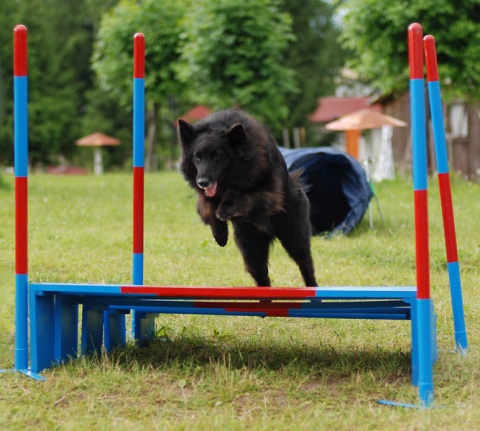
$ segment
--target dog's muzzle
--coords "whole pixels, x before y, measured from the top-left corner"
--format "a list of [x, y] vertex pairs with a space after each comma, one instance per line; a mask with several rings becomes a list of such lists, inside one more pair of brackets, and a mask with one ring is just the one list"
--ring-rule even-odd
[[212, 182], [206, 178], [197, 178], [197, 185], [204, 190], [206, 195], [209, 197], [214, 197], [217, 191], [217, 182]]

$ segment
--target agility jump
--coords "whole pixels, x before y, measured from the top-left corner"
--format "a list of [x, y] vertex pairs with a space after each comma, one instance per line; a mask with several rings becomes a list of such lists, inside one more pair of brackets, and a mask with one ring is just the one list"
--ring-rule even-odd
[[[412, 383], [417, 386], [421, 407], [430, 407], [434, 402], [433, 366], [437, 356], [435, 319], [430, 291], [428, 237], [427, 172], [422, 29], [418, 23], [409, 27], [409, 52], [415, 217], [417, 286], [372, 286], [287, 288], [275, 287], [225, 287], [143, 286], [144, 167], [145, 39], [141, 32], [134, 35], [133, 100], [133, 284], [117, 285], [49, 283], [30, 283], [28, 279], [28, 136], [27, 95], [28, 86], [27, 59], [27, 29], [22, 25], [15, 26], [14, 33], [15, 195], [16, 305], [15, 370], [39, 379], [43, 379], [38, 373], [45, 369], [68, 361], [79, 353], [88, 354], [126, 344], [125, 314], [133, 313], [134, 336], [138, 340], [154, 337], [154, 317], [163, 313], [241, 316], [405, 320], [411, 320], [412, 360]], [[467, 345], [449, 178], [434, 42], [432, 36], [426, 36], [425, 43], [427, 66], [442, 204], [457, 348], [463, 352]], [[79, 316], [82, 322], [80, 344], [78, 340]], [[383, 400], [385, 404], [411, 406]]]

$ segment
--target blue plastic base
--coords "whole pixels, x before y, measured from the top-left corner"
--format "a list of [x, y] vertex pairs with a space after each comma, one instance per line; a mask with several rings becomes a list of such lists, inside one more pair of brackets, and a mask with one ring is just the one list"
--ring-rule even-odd
[[383, 405], [395, 407], [410, 408], [416, 409], [418, 408], [422, 408], [418, 405], [414, 404], [403, 403], [387, 400], [377, 400], [378, 404]]
[[22, 369], [18, 370], [15, 369], [11, 370], [0, 370], [0, 373], [15, 372], [17, 372], [25, 375], [38, 381], [46, 381], [46, 379], [42, 376], [40, 374], [34, 373], [31, 370], [27, 369]]
[[[124, 344], [126, 340], [125, 334], [124, 317], [133, 310], [136, 314], [134, 333], [136, 340], [143, 341], [155, 338], [154, 321], [156, 316], [166, 314], [190, 314], [238, 316], [402, 320], [411, 320], [412, 352], [412, 383], [418, 388], [421, 407], [428, 407], [433, 404], [433, 365], [437, 356], [435, 317], [431, 299], [416, 299], [417, 288], [413, 287], [388, 286], [336, 286], [309, 288], [218, 287], [170, 286], [135, 286], [80, 284], [33, 283], [29, 285], [30, 305], [31, 370], [36, 373], [52, 366], [64, 363], [81, 355], [98, 354]], [[78, 321], [82, 317], [80, 348], [78, 344]], [[383, 402], [380, 403], [414, 408], [406, 404]]]
[[394, 407], [408, 408], [413, 409], [418, 409], [443, 408], [445, 407], [432, 405], [427, 406], [420, 404], [414, 404], [404, 403], [387, 400], [378, 400], [377, 403], [381, 405], [384, 405]]

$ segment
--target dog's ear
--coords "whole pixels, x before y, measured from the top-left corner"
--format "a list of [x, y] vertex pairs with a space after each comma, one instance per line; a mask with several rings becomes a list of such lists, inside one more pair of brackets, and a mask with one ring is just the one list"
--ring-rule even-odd
[[181, 119], [179, 119], [178, 124], [178, 134], [181, 145], [187, 146], [195, 139], [196, 135], [196, 134], [195, 130], [193, 126], [187, 122]]
[[248, 144], [248, 137], [247, 132], [244, 127], [242, 123], [236, 123], [227, 130], [227, 138], [230, 145], [237, 156], [244, 160], [248, 160], [253, 157], [251, 149]]
[[247, 136], [246, 131], [242, 123], [237, 123], [233, 125], [227, 130], [227, 135], [229, 142], [235, 146], [240, 146], [245, 143], [246, 139], [247, 141]]
[[248, 138], [247, 133], [242, 123], [236, 123], [230, 127], [227, 131], [227, 137], [228, 141], [237, 155], [245, 160], [247, 157], [247, 152], [246, 150], [248, 146]]

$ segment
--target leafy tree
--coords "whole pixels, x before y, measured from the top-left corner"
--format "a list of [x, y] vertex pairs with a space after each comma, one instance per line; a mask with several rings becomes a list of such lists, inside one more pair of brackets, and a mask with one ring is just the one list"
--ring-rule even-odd
[[183, 86], [178, 80], [176, 74], [176, 65], [179, 59], [179, 45], [182, 28], [180, 24], [184, 14], [185, 4], [180, 1], [158, 0], [123, 0], [103, 17], [94, 49], [93, 60], [93, 66], [103, 90], [108, 92], [119, 100], [123, 107], [130, 109], [132, 91], [131, 87], [133, 62], [133, 35], [137, 32], [145, 33], [146, 47], [146, 94], [149, 113], [148, 117], [149, 127], [147, 142], [147, 156], [145, 164], [147, 168], [153, 168], [153, 154], [159, 131], [160, 108], [166, 106], [171, 95], [179, 95], [183, 90]]
[[11, 2], [0, 2], [0, 167], [3, 165], [11, 165], [13, 161], [13, 148], [12, 113], [13, 105], [12, 98], [13, 90], [11, 77], [13, 72], [12, 61], [13, 63], [12, 48], [12, 32], [13, 30], [12, 23], [16, 22], [15, 9]]
[[74, 143], [80, 132], [80, 114], [85, 103], [86, 90], [92, 86], [92, 74], [89, 63], [93, 41], [93, 32], [88, 10], [84, 7], [87, 0], [68, 2], [61, 0], [23, 0], [0, 2], [0, 50], [2, 61], [0, 76], [4, 75], [6, 101], [4, 119], [3, 123], [0, 113], [0, 163], [12, 163], [13, 158], [12, 139], [13, 106], [12, 97], [12, 33], [14, 25], [18, 23], [24, 24], [28, 27], [29, 55], [29, 154], [32, 162], [51, 163], [59, 153], [67, 155], [75, 151]]
[[285, 0], [282, 9], [290, 14], [293, 20], [292, 28], [295, 38], [286, 53], [286, 65], [295, 70], [300, 91], [289, 96], [287, 102], [291, 114], [286, 122], [289, 127], [307, 125], [309, 115], [314, 111], [319, 97], [333, 94], [336, 86], [335, 80], [338, 76], [339, 68], [344, 65], [345, 57], [344, 51], [337, 40], [340, 30], [334, 19], [335, 8], [331, 2], [323, 0]]
[[364, 77], [369, 79], [382, 92], [404, 91], [408, 85], [408, 58], [407, 29], [410, 23], [415, 22], [421, 23], [425, 34], [432, 33], [436, 40], [440, 76], [443, 81], [442, 90], [447, 98], [457, 95], [466, 98], [480, 98], [480, 9], [480, 0], [407, 0], [403, 1], [379, 0], [350, 0], [345, 2], [342, 35], [345, 45], [356, 53], [357, 57], [350, 64]]
[[182, 57], [184, 61], [180, 70], [182, 80], [194, 88], [192, 96], [197, 102], [206, 104], [215, 109], [237, 106], [246, 110], [275, 129], [281, 128], [289, 113], [287, 97], [298, 90], [293, 70], [285, 65], [286, 52], [293, 39], [291, 16], [280, 11], [280, 2], [276, 0], [199, 0], [194, 4], [185, 29], [185, 43], [182, 49]]

